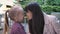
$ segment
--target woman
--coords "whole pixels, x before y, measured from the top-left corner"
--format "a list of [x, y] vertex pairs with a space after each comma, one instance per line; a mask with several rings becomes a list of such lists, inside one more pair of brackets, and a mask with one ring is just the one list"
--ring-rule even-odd
[[24, 29], [24, 28], [21, 23], [22, 23], [24, 15], [24, 13], [22, 7], [16, 6], [13, 7], [9, 10], [7, 10], [9, 11], [5, 13], [5, 27], [4, 34], [8, 34], [5, 32], [8, 32], [8, 28], [9, 26], [7, 14], [8, 12], [8, 16], [10, 17], [10, 19], [14, 21], [13, 25], [12, 26], [10, 34], [26, 34], [25, 30]]
[[25, 10], [28, 18], [29, 24], [29, 30], [30, 34], [60, 34], [60, 28], [58, 26], [60, 25], [56, 22], [58, 21], [55, 16], [48, 15], [42, 12], [41, 8], [40, 8], [39, 4], [35, 3], [32, 3], [28, 5], [25, 7]]

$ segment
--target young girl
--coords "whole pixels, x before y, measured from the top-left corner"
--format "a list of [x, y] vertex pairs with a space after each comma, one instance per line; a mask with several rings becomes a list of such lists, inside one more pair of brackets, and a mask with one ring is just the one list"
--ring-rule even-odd
[[5, 13], [5, 25], [4, 34], [6, 34], [6, 32], [8, 32], [9, 27], [8, 29], [9, 26], [7, 16], [7, 12], [8, 14], [8, 15], [10, 18], [10, 19], [14, 21], [14, 22], [12, 26], [10, 34], [26, 34], [22, 25], [21, 24], [22, 20], [23, 21], [24, 14], [23, 16], [24, 13], [22, 7], [18, 6], [15, 6], [13, 7]]

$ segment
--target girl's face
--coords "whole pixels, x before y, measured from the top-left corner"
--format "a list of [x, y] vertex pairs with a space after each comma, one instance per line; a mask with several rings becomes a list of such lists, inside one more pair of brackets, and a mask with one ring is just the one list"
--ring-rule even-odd
[[22, 22], [24, 17], [24, 15], [23, 11], [19, 11], [18, 10], [17, 15], [15, 20], [19, 22]]
[[28, 10], [27, 15], [28, 20], [31, 20], [32, 18], [32, 12]]

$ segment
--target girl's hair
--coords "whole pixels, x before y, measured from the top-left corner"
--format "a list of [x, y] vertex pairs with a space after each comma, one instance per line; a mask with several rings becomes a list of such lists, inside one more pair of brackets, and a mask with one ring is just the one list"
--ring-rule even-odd
[[9, 11], [8, 9], [5, 13], [5, 18], [4, 29], [4, 34], [6, 34], [6, 33], [8, 30], [8, 26], [9, 26], [8, 22], [7, 13]]
[[28, 12], [29, 9], [32, 13], [32, 18], [33, 19], [29, 20], [29, 30], [31, 34], [43, 34], [44, 26], [45, 22], [44, 21], [44, 16], [42, 11], [40, 7], [37, 3], [32, 3], [30, 4], [25, 7], [25, 11]]
[[[5, 25], [4, 30], [4, 34], [6, 34], [6, 32], [8, 32], [9, 25], [8, 20], [8, 16], [10, 17], [10, 19], [14, 21], [14, 17], [18, 16], [17, 15], [17, 11], [23, 11], [23, 8], [20, 6], [13, 6], [12, 8], [6, 11], [5, 16], [5, 22], [4, 27]], [[7, 12], [8, 14], [8, 15], [7, 17]]]

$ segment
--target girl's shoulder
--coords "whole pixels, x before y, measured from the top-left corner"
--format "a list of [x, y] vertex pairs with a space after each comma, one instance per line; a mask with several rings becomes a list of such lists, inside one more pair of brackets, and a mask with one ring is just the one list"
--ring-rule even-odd
[[12, 28], [13, 29], [17, 30], [16, 29], [22, 28], [21, 24], [17, 23], [13, 23]]

